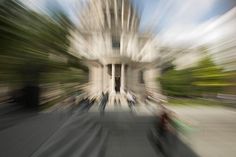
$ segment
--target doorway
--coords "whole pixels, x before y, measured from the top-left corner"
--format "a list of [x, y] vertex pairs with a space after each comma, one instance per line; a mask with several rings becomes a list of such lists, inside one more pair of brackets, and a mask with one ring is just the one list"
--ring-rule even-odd
[[115, 77], [115, 90], [116, 92], [120, 92], [120, 83], [121, 85], [120, 81], [120, 77]]

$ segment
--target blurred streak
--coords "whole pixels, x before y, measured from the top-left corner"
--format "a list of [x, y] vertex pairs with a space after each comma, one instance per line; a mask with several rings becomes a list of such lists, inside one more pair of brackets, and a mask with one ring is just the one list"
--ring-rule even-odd
[[[20, 2], [8, 1], [3, 1], [1, 4], [1, 85], [8, 88], [8, 93], [5, 92], [6, 96], [10, 94], [15, 88], [21, 91], [18, 95], [19, 98], [16, 103], [28, 106], [37, 107], [40, 103], [40, 96], [39, 86], [43, 86], [43, 84], [48, 83], [59, 82], [59, 86], [57, 90], [62, 90], [59, 95], [61, 98], [66, 89], [63, 86], [76, 81], [79, 85], [78, 79], [83, 82], [86, 78], [87, 68], [79, 63], [79, 59], [68, 54], [67, 50], [69, 46], [69, 42], [67, 39], [69, 29], [72, 25], [68, 18], [63, 13], [58, 11], [51, 17], [39, 14], [23, 6]], [[67, 94], [75, 91], [66, 91]]]
[[[111, 157], [119, 153], [130, 156], [172, 156], [176, 155], [189, 157], [216, 153], [212, 151], [207, 152], [201, 145], [205, 145], [204, 140], [208, 136], [214, 139], [218, 136], [214, 126], [223, 130], [219, 142], [230, 145], [231, 140], [228, 136], [235, 137], [233, 133], [229, 133], [225, 130], [235, 131], [235, 115], [226, 108], [236, 106], [236, 28], [236, 3], [232, 2], [232, 6], [227, 6], [221, 13], [213, 8], [223, 3], [216, 0], [200, 1], [190, 0], [146, 1], [132, 0], [0, 0], [0, 7], [0, 137], [4, 137], [6, 145], [0, 143], [0, 147], [12, 147], [19, 151], [0, 150], [0, 156], [14, 156], [18, 153], [22, 156], [106, 156]], [[10, 143], [19, 138], [21, 132], [24, 143], [18, 149], [17, 142]], [[39, 134], [29, 138], [26, 130]], [[192, 146], [189, 142], [192, 138], [197, 141]], [[113, 152], [118, 147], [125, 152]], [[206, 129], [205, 136], [200, 129]], [[228, 146], [221, 151], [228, 152]], [[222, 147], [216, 145], [215, 151]], [[42, 129], [35, 127], [37, 123]], [[229, 156], [234, 153], [231, 149]], [[37, 137], [44, 137], [42, 141]], [[224, 3], [231, 4], [230, 0]]]

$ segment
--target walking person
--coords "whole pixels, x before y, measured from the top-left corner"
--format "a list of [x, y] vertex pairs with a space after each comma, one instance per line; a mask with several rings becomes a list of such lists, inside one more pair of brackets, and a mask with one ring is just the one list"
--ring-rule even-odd
[[105, 95], [103, 91], [102, 93], [100, 107], [100, 112], [103, 116], [104, 114], [106, 105], [108, 101], [109, 97], [109, 95], [107, 91]]
[[103, 91], [102, 93], [99, 107], [101, 115], [102, 114], [103, 116], [104, 112], [104, 107], [105, 99], [105, 95]]
[[127, 92], [127, 98], [128, 104], [132, 112], [133, 110], [134, 112], [135, 100], [134, 98], [133, 95], [130, 94], [130, 92]]

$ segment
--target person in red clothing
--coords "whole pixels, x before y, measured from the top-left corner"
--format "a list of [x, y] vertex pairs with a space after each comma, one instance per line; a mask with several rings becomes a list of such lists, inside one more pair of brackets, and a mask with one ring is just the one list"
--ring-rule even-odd
[[160, 118], [160, 120], [158, 124], [158, 130], [157, 130], [160, 136], [161, 137], [165, 136], [168, 132], [169, 133], [175, 134], [176, 132], [172, 125], [172, 120], [174, 113], [171, 113], [173, 112], [168, 110], [164, 107], [163, 106], [163, 110], [159, 118]]
[[165, 111], [161, 114], [160, 119], [159, 128], [158, 126], [159, 130], [159, 132], [160, 136], [164, 136], [167, 131], [169, 131], [169, 124], [170, 118], [167, 112], [168, 111]]

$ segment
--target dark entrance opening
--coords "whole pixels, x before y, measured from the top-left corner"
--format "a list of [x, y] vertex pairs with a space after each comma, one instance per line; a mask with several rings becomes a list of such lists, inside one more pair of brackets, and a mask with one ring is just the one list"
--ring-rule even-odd
[[115, 90], [116, 92], [120, 92], [120, 77], [115, 77]]

